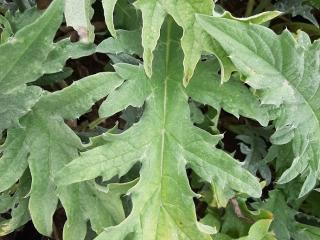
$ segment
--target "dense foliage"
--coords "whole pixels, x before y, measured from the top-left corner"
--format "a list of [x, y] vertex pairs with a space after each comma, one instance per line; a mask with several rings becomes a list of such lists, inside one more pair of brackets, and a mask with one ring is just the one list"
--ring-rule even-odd
[[32, 233], [31, 239], [46, 238], [72, 240], [207, 240], [211, 239], [224, 240], [320, 240], [320, 193], [317, 187], [320, 176], [320, 58], [320, 31], [318, 22], [320, 2], [316, 0], [240, 1], [186, 0], [60, 0], [46, 1], [18, 0], [14, 1], [0, 0], [0, 166], [0, 239], [25, 239]]

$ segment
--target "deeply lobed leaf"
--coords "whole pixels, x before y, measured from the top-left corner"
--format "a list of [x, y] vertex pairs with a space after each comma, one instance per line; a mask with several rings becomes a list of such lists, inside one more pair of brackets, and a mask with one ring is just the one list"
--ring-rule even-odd
[[140, 67], [123, 64], [116, 67], [117, 72], [125, 81], [119, 88], [112, 92], [100, 110], [101, 117], [106, 117], [130, 105], [137, 106], [144, 104], [145, 111], [140, 121], [123, 133], [118, 135], [106, 134], [105, 139], [106, 143], [81, 154], [81, 156], [70, 163], [57, 174], [56, 180], [59, 185], [65, 185], [95, 178], [101, 175], [105, 180], [117, 175], [122, 176], [129, 171], [131, 167], [138, 162], [142, 164], [139, 181], [129, 192], [134, 206], [129, 216], [120, 224], [114, 227], [106, 228], [97, 239], [104, 239], [109, 238], [122, 240], [130, 235], [134, 239], [209, 239], [212, 229], [197, 222], [192, 198], [196, 197], [189, 185], [185, 168], [190, 167], [205, 181], [210, 182], [219, 180], [222, 185], [255, 197], [260, 196], [261, 190], [256, 178], [243, 169], [238, 162], [225, 152], [214, 147], [219, 140], [220, 136], [214, 136], [194, 126], [190, 120], [190, 114], [188, 104], [188, 95], [182, 84], [183, 72], [183, 66], [178, 60], [182, 58], [182, 53], [179, 47], [180, 31], [170, 18], [165, 24], [162, 30], [161, 39], [155, 52], [154, 73], [149, 80]]
[[[107, 190], [100, 188], [89, 182], [59, 188], [56, 192], [56, 186], [52, 179], [54, 174], [64, 165], [77, 156], [79, 149], [83, 148], [81, 141], [72, 130], [67, 127], [63, 119], [77, 118], [89, 109], [92, 104], [104, 96], [109, 91], [120, 85], [123, 81], [114, 73], [101, 73], [84, 79], [61, 91], [46, 95], [34, 106], [32, 111], [21, 119], [22, 128], [11, 128], [8, 132], [8, 136], [0, 163], [0, 192], [10, 188], [22, 175], [29, 165], [32, 179], [29, 202], [28, 206], [33, 223], [39, 232], [50, 237], [52, 230], [52, 218], [57, 206], [59, 198], [66, 211], [68, 219], [64, 232], [66, 239], [84, 239], [86, 232], [86, 221], [90, 218], [92, 227], [97, 232], [102, 231], [103, 227], [117, 223], [124, 217], [122, 206], [118, 195], [110, 195]], [[98, 204], [101, 215], [97, 215], [95, 204]], [[104, 199], [108, 199], [109, 204], [104, 203]]]
[[277, 35], [267, 28], [256, 25], [249, 25], [231, 20], [219, 18], [214, 18], [199, 16], [198, 19], [203, 28], [209, 33], [221, 44], [236, 66], [247, 78], [246, 83], [252, 87], [261, 91], [261, 99], [263, 104], [279, 107], [279, 113], [275, 121], [276, 133], [271, 136], [271, 140], [274, 144], [281, 145], [292, 141], [294, 156], [292, 166], [279, 178], [279, 183], [286, 183], [303, 173], [307, 173], [307, 179], [301, 191], [300, 197], [311, 191], [319, 177], [320, 161], [320, 149], [319, 100], [320, 102], [319, 85], [320, 65], [319, 61], [320, 41], [311, 42], [307, 35], [301, 32], [296, 40], [288, 31], [284, 31], [281, 35]]
[[[39, 87], [24, 85], [35, 81], [44, 74], [54, 73], [62, 70], [63, 66], [68, 58], [76, 58], [94, 53], [94, 45], [86, 45], [79, 43], [71, 44], [68, 38], [53, 44], [53, 39], [62, 20], [62, 4], [60, 0], [53, 3], [38, 19], [26, 26], [22, 26], [16, 34], [5, 43], [0, 46], [1, 55], [0, 60], [1, 65], [0, 72], [0, 103], [2, 107], [0, 118], [0, 132], [9, 127], [19, 125], [18, 120], [24, 115], [31, 110], [32, 106], [39, 100], [43, 92]], [[31, 12], [35, 12], [34, 8]]]

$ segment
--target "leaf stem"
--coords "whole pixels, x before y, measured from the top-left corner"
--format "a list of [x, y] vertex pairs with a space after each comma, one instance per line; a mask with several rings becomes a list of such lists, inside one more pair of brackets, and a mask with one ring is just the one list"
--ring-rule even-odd
[[245, 14], [246, 17], [248, 17], [252, 15], [254, 6], [255, 4], [255, 0], [248, 0], [247, 6]]
[[211, 120], [213, 124], [213, 126], [211, 128], [212, 131], [216, 133], [219, 133], [218, 126], [221, 112], [221, 108], [220, 108], [216, 110], [217, 112], [216, 116], [212, 119]]
[[88, 127], [90, 130], [94, 129], [100, 124], [106, 120], [106, 118], [98, 118], [92, 122], [89, 124], [88, 123]]

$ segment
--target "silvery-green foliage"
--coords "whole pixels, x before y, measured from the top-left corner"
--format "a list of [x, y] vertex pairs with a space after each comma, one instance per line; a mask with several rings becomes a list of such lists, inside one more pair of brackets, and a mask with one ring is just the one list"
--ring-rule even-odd
[[[30, 220], [41, 235], [51, 237], [54, 227], [53, 216], [59, 207], [64, 208], [67, 219], [63, 229], [63, 240], [97, 239], [128, 240], [186, 240], [235, 239], [246, 240], [307, 237], [316, 235], [319, 229], [293, 220], [297, 212], [287, 205], [285, 194], [276, 187], [265, 201], [259, 200], [266, 182], [271, 183], [275, 174], [277, 184], [296, 183], [301, 187], [300, 197], [306, 197], [315, 186], [320, 175], [320, 115], [319, 111], [320, 41], [311, 41], [303, 31], [295, 35], [286, 30], [279, 36], [266, 27], [260, 25], [280, 15], [277, 11], [261, 13], [247, 18], [236, 18], [226, 11], [221, 14], [214, 13], [214, 0], [136, 0], [105, 0], [95, 2], [102, 7], [109, 37], [96, 46], [93, 18], [93, 0], [54, 0], [45, 12], [31, 6], [26, 9], [1, 15], [0, 62], [0, 130], [1, 134], [0, 161], [0, 237], [19, 229]], [[72, 69], [65, 66], [66, 60], [96, 53], [109, 55], [114, 71], [97, 73], [67, 84], [63, 89], [50, 92], [41, 87], [60, 81], [71, 75]], [[224, 130], [219, 131], [228, 125], [230, 131], [236, 133], [235, 141], [240, 141], [240, 152], [245, 155], [243, 163], [236, 158], [238, 152], [230, 153], [224, 145]], [[94, 104], [100, 116], [88, 128], [72, 129], [68, 121], [76, 119], [89, 112]], [[126, 123], [121, 130], [91, 127], [120, 112]], [[64, 22], [78, 31], [79, 41], [71, 44], [70, 39], [60, 39], [56, 33]], [[200, 125], [207, 116], [206, 107], [216, 112], [214, 132]], [[228, 117], [240, 121], [244, 118], [255, 126], [230, 127], [227, 122]], [[278, 201], [287, 213], [285, 217], [281, 216], [274, 205]], [[201, 215], [195, 205], [204, 201], [208, 206]], [[246, 200], [250, 198], [257, 211], [249, 210]], [[233, 228], [240, 229], [241, 235], [232, 237]], [[246, 223], [238, 225], [244, 218]]]

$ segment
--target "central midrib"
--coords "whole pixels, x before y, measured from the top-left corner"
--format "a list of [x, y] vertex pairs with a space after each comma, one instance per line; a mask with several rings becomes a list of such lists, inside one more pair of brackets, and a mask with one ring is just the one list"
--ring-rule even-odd
[[[165, 139], [167, 133], [166, 132], [167, 115], [168, 95], [168, 82], [170, 79], [168, 72], [170, 61], [171, 50], [170, 52], [171, 44], [171, 37], [172, 21], [168, 21], [166, 40], [166, 52], [165, 65], [165, 69], [166, 77], [164, 78], [163, 87], [163, 118], [161, 127], [161, 145], [160, 166], [160, 189], [160, 200], [161, 206], [171, 217], [176, 224], [176, 222], [174, 219], [165, 207], [166, 206], [162, 203], [163, 187], [162, 189], [163, 181], [163, 170], [165, 167], [165, 152], [164, 154], [166, 144]], [[183, 229], [179, 229], [183, 232], [184, 232]], [[160, 210], [159, 213], [160, 215]]]
[[166, 110], [167, 112], [168, 96], [168, 83], [167, 83], [169, 78], [168, 76], [169, 62], [170, 58], [170, 54], [171, 40], [170, 42], [171, 34], [171, 27], [172, 21], [168, 21], [167, 31], [166, 40], [166, 52], [165, 69], [165, 73], [167, 74], [164, 80], [163, 97], [163, 119], [161, 133], [161, 143], [160, 172], [161, 181], [160, 179], [160, 185], [161, 197], [162, 195], [162, 187], [163, 175], [164, 159], [165, 139], [166, 129], [167, 115]]

